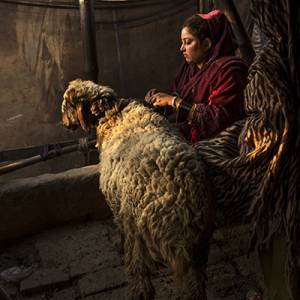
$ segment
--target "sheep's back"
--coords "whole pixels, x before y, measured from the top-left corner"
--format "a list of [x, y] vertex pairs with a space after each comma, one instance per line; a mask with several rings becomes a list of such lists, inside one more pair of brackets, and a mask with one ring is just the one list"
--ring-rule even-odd
[[211, 207], [211, 200], [210, 189], [206, 179], [204, 166], [201, 162], [195, 149], [186, 143], [176, 130], [161, 116], [140, 105], [132, 106], [122, 113], [122, 117], [112, 130], [109, 138], [103, 141], [100, 158], [100, 187], [115, 215], [129, 215], [135, 218], [136, 223], [142, 227], [153, 228], [169, 227], [172, 222], [176, 225], [179, 219], [188, 226], [194, 226], [196, 231], [204, 230]]

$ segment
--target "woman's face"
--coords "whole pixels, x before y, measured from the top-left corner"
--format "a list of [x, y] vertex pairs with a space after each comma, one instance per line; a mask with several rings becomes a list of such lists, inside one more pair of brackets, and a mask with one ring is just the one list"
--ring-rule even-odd
[[211, 46], [211, 41], [207, 38], [202, 41], [201, 41], [195, 36], [191, 33], [188, 27], [184, 27], [181, 32], [181, 39], [182, 43], [180, 49], [180, 50], [188, 63], [193, 62], [197, 64], [202, 64], [205, 60], [207, 56], [207, 54]]

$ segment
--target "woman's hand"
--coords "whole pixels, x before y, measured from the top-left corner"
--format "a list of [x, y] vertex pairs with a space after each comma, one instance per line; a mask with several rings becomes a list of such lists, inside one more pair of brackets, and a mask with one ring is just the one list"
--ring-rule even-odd
[[159, 90], [155, 88], [154, 89], [150, 89], [145, 96], [145, 101], [151, 104], [153, 104], [151, 101], [152, 96], [155, 94], [159, 93]]
[[162, 92], [158, 92], [151, 96], [150, 101], [151, 102], [153, 106], [160, 106], [158, 107], [165, 106], [172, 106], [172, 101], [174, 97], [168, 94]]

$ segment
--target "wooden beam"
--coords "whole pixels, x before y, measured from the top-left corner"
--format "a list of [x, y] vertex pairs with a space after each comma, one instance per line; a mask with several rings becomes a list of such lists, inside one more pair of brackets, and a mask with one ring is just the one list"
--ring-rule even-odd
[[83, 47], [84, 49], [86, 79], [94, 81], [96, 84], [98, 81], [98, 67], [97, 56], [96, 37], [95, 22], [94, 11], [94, 7], [93, 0], [79, 0], [80, 12], [80, 17], [82, 36]]
[[255, 52], [252, 45], [251, 41], [244, 27], [238, 12], [232, 0], [219, 0], [215, 1], [220, 8], [224, 13], [229, 20], [233, 28], [236, 35], [237, 40], [241, 55], [241, 57], [247, 61], [248, 63], [252, 62], [255, 56]]
[[214, 5], [212, 0], [198, 0], [197, 3], [197, 8], [199, 13], [207, 13], [211, 11], [212, 9], [213, 11]]

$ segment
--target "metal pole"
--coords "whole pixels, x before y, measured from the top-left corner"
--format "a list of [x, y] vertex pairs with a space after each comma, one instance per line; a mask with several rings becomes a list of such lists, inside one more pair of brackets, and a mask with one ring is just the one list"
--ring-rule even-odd
[[195, 1], [197, 2], [197, 13], [202, 13], [203, 9], [203, 0], [199, 0]]
[[197, 3], [197, 8], [199, 13], [204, 13], [202, 14], [210, 12], [213, 8], [214, 7], [213, 2], [214, 1], [208, 0], [198, 0]]
[[214, 2], [218, 3], [221, 9], [229, 20], [235, 32], [242, 58], [246, 60], [247, 62], [251, 63], [253, 60], [255, 56], [255, 52], [252, 45], [251, 40], [250, 40], [241, 20], [238, 12], [232, 0], [218, 0]]
[[84, 49], [85, 63], [85, 68], [86, 78], [93, 81], [97, 84], [98, 78], [98, 67], [97, 56], [96, 37], [95, 22], [94, 11], [94, 7], [93, 0], [79, 0], [80, 12], [80, 17], [82, 37], [83, 45]]
[[[49, 152], [46, 157], [41, 156], [43, 155], [38, 155], [18, 161], [8, 164], [9, 165], [0, 166], [0, 175], [2, 175], [18, 169], [20, 169], [33, 164], [50, 159], [51, 159], [60, 155], [69, 153], [81, 150], [80, 145], [71, 145], [63, 148], [59, 151], [53, 150], [49, 151]], [[88, 147], [92, 147], [95, 145], [96, 141], [97, 140], [92, 140], [87, 142]]]

